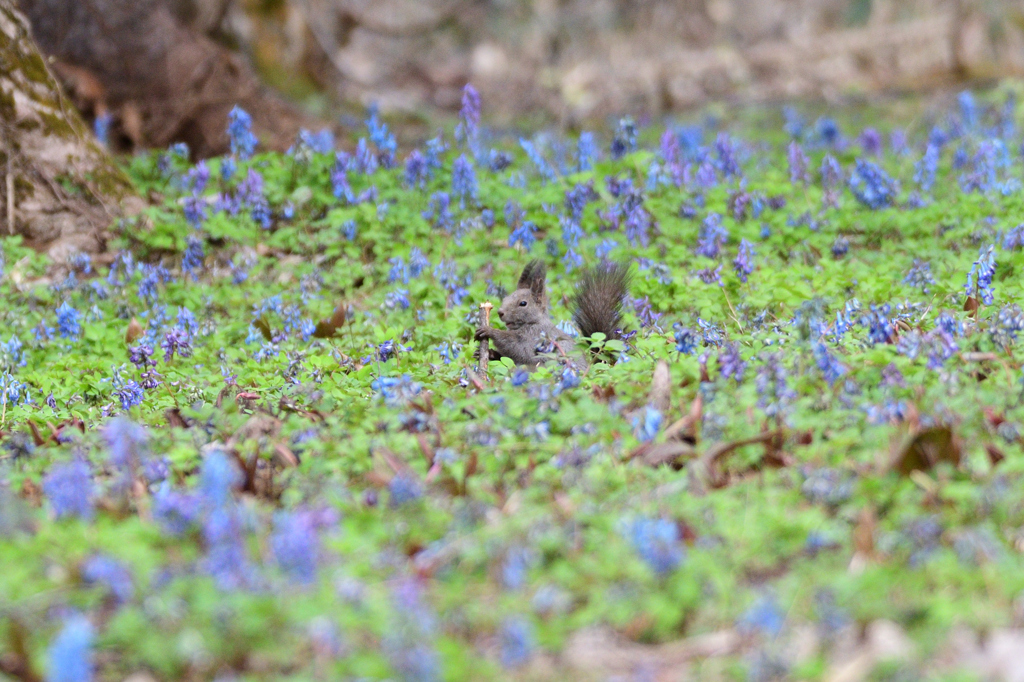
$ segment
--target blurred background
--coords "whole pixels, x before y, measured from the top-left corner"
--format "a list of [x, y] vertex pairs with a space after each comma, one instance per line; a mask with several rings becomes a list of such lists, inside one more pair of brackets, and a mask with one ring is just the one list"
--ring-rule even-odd
[[797, 98], [833, 100], [858, 95], [925, 90], [1024, 74], [1024, 0], [19, 0], [42, 49], [54, 57], [55, 69], [87, 117], [103, 115], [111, 121], [112, 140], [123, 149], [186, 141], [199, 157], [224, 151], [227, 141], [223, 130], [227, 111], [237, 100], [253, 114], [260, 137], [271, 147], [287, 148], [299, 126], [345, 128], [345, 116], [373, 103], [393, 119], [422, 122], [459, 107], [461, 86], [470, 81], [481, 93], [490, 120], [508, 123], [530, 118], [571, 126], [613, 115], [656, 115], [698, 107], [710, 101], [758, 102]]

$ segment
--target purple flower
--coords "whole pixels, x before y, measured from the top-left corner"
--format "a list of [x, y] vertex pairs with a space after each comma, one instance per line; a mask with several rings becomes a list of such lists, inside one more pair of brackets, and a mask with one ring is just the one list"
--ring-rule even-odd
[[187, 332], [179, 327], [175, 327], [165, 333], [164, 339], [161, 343], [161, 348], [165, 350], [164, 361], [169, 362], [176, 353], [182, 358], [188, 358], [192, 356], [192, 351], [191, 340]]
[[533, 142], [520, 137], [519, 143], [536, 169], [539, 175], [546, 181], [554, 180], [556, 176], [554, 170], [537, 148]]
[[632, 299], [631, 303], [635, 313], [642, 326], [646, 328], [653, 328], [657, 326], [658, 321], [663, 314], [654, 312], [648, 296], [643, 296], [645, 297]]
[[849, 250], [849, 241], [844, 235], [838, 235], [834, 241], [831, 250], [832, 255], [837, 259], [847, 254]]
[[459, 197], [461, 206], [465, 209], [466, 199], [475, 201], [477, 196], [477, 183], [472, 162], [463, 154], [454, 162], [452, 170], [452, 191], [455, 196]]
[[645, 247], [650, 243], [650, 238], [648, 233], [651, 223], [650, 215], [642, 205], [636, 204], [629, 211], [626, 217], [625, 226], [625, 234], [630, 243], [635, 246], [639, 245]]
[[90, 682], [93, 678], [92, 654], [93, 628], [84, 615], [74, 614], [66, 620], [61, 631], [50, 644], [47, 650], [47, 669], [46, 682]]
[[221, 449], [213, 449], [205, 458], [202, 463], [199, 487], [199, 492], [202, 497], [204, 504], [211, 506], [225, 506], [231, 499], [232, 490], [242, 483], [242, 475], [235, 463]]
[[72, 462], [54, 465], [43, 479], [42, 488], [58, 518], [69, 516], [75, 516], [85, 519], [91, 519], [93, 514], [92, 496], [93, 484], [88, 464], [81, 460], [77, 459]]
[[120, 604], [129, 601], [135, 592], [131, 573], [125, 565], [107, 556], [97, 555], [86, 561], [82, 568], [82, 577], [87, 584], [101, 584], [108, 590], [116, 602]]
[[[408, 156], [406, 160], [404, 180], [407, 188], [424, 188], [427, 180], [428, 170], [424, 156], [418, 149], [414, 149]], [[341, 191], [343, 196], [345, 192], [344, 187]]]
[[813, 343], [812, 348], [816, 364], [829, 386], [834, 386], [837, 381], [846, 373], [846, 369], [828, 349], [824, 342], [818, 340]]
[[790, 142], [787, 151], [787, 155], [790, 180], [793, 185], [802, 184], [808, 184], [810, 177], [808, 171], [808, 159], [801, 146], [795, 140]]
[[118, 374], [114, 378], [114, 395], [119, 401], [123, 410], [127, 411], [143, 402], [144, 396], [143, 388], [137, 381], [133, 380], [124, 381]]
[[389, 505], [393, 508], [400, 507], [415, 501], [421, 498], [423, 494], [422, 484], [413, 474], [405, 472], [397, 475], [392, 479], [388, 486], [390, 495]]
[[149, 435], [145, 428], [126, 417], [120, 416], [112, 419], [106, 424], [103, 430], [103, 435], [107, 445], [111, 462], [120, 470], [126, 472], [132, 472], [143, 459]]
[[685, 557], [685, 550], [681, 542], [677, 525], [670, 520], [658, 518], [654, 519], [640, 517], [629, 522], [624, 527], [624, 534], [639, 556], [657, 575], [664, 576], [675, 570]]
[[996, 264], [993, 245], [981, 248], [978, 259], [974, 262], [967, 278], [965, 289], [968, 296], [980, 296], [985, 305], [991, 305], [994, 300], [994, 294], [991, 286]]
[[678, 353], [689, 355], [693, 353], [696, 348], [696, 338], [691, 329], [682, 327], [680, 323], [677, 323], [672, 326], [675, 329], [674, 336], [676, 343], [676, 349]]
[[770, 353], [765, 356], [756, 376], [756, 387], [759, 398], [758, 404], [768, 417], [774, 417], [784, 414], [792, 400], [796, 397], [796, 393], [789, 385], [787, 372], [783, 364], [781, 353]]
[[507, 669], [519, 668], [528, 663], [532, 655], [534, 644], [532, 627], [529, 621], [521, 617], [512, 617], [504, 620], [501, 626], [499, 634], [500, 646], [500, 659], [503, 666]]
[[930, 263], [916, 258], [911, 268], [902, 282], [919, 289], [927, 295], [929, 286], [935, 283], [930, 268]]
[[253, 583], [253, 569], [249, 562], [244, 535], [245, 530], [240, 508], [230, 505], [224, 505], [210, 511], [203, 525], [203, 536], [206, 546], [207, 552], [202, 564], [203, 569], [213, 577], [218, 587], [224, 590], [238, 589]]
[[746, 364], [742, 359], [738, 345], [733, 343], [728, 343], [719, 351], [718, 362], [721, 374], [724, 379], [733, 378], [736, 383], [741, 383]]
[[888, 175], [882, 168], [873, 162], [857, 158], [854, 171], [849, 181], [850, 188], [854, 195], [861, 204], [873, 210], [877, 210], [891, 206], [895, 203], [898, 187], [895, 180]]
[[882, 152], [882, 138], [879, 132], [875, 128], [869, 127], [863, 130], [860, 136], [859, 141], [865, 154], [872, 156], [880, 156]]
[[729, 235], [727, 230], [721, 225], [721, 215], [712, 212], [707, 216], [703, 222], [699, 233], [698, 242], [696, 250], [697, 254], [713, 259], [718, 257], [721, 248], [728, 240]]
[[463, 89], [462, 98], [462, 104], [459, 115], [460, 122], [456, 129], [456, 139], [467, 141], [476, 137], [481, 115], [481, 99], [479, 94], [473, 86], [467, 83]]
[[251, 130], [252, 120], [248, 113], [236, 105], [230, 112], [228, 116], [228, 127], [227, 131], [229, 136], [231, 152], [239, 158], [245, 160], [251, 157], [258, 142]]
[[153, 495], [153, 518], [168, 534], [178, 536], [183, 535], [195, 526], [198, 520], [201, 508], [201, 502], [197, 496], [176, 491], [165, 484]]
[[315, 513], [304, 512], [280, 513], [275, 517], [274, 530], [270, 540], [271, 548], [276, 562], [287, 575], [297, 582], [308, 584], [316, 581], [316, 574], [321, 552], [320, 542], [317, 531], [320, 521]]
[[430, 198], [428, 206], [428, 210], [421, 213], [424, 219], [430, 221], [435, 229], [442, 229], [450, 233], [453, 227], [453, 216], [450, 210], [451, 199], [448, 193], [442, 192], [435, 192]]
[[717, 165], [724, 177], [739, 177], [742, 173], [739, 157], [739, 146], [738, 142], [726, 133], [722, 132], [717, 135], [714, 147], [717, 157]]
[[721, 287], [721, 275], [722, 265], [712, 268], [710, 267], [699, 270], [696, 273], [699, 279], [706, 284], [717, 284]]
[[754, 254], [754, 249], [753, 244], [744, 238], [740, 243], [737, 256], [733, 263], [734, 268], [741, 281], [745, 283], [748, 281], [748, 276], [753, 272], [754, 268], [752, 261]]
[[109, 132], [113, 119], [113, 115], [108, 112], [104, 112], [97, 115], [94, 121], [94, 134], [101, 145], [105, 146], [109, 146]]
[[617, 160], [637, 149], [637, 137], [638, 133], [636, 125], [632, 118], [626, 117], [619, 120], [617, 127], [611, 146], [611, 155], [613, 160]]
[[593, 133], [585, 131], [581, 132], [577, 144], [577, 172], [583, 172], [591, 170], [598, 157], [599, 153], [598, 147]]
[[896, 326], [894, 320], [889, 317], [891, 310], [889, 304], [878, 306], [872, 304], [869, 311], [861, 317], [860, 324], [869, 328], [869, 341], [872, 346], [879, 343], [891, 343], [896, 334]]
[[182, 263], [182, 270], [193, 275], [198, 270], [202, 268], [204, 260], [203, 240], [197, 235], [189, 235], [186, 241], [187, 247], [183, 254]]

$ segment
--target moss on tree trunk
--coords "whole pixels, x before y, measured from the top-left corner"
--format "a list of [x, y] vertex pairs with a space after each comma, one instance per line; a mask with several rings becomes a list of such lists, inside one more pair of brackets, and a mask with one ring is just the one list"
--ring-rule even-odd
[[58, 262], [74, 251], [97, 252], [104, 248], [105, 229], [135, 197], [130, 182], [100, 145], [65, 96], [33, 40], [28, 22], [16, 8], [13, 0], [0, 0], [0, 168], [0, 197], [0, 235], [21, 234], [29, 245], [48, 252]]

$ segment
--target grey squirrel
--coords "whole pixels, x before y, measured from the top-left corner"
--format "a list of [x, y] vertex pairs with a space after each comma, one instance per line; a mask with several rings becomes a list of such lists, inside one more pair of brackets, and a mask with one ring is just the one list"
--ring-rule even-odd
[[[574, 339], [556, 326], [549, 317], [546, 289], [546, 265], [538, 260], [533, 260], [525, 266], [519, 279], [516, 290], [504, 298], [498, 310], [498, 316], [507, 327], [503, 331], [484, 324], [477, 327], [475, 334], [477, 340], [489, 339], [493, 345], [489, 352], [492, 360], [508, 357], [518, 364], [533, 368], [552, 357], [565, 358], [574, 362], [582, 359], [582, 353], [577, 354]], [[616, 263], [604, 263], [585, 270], [578, 281], [572, 299], [573, 321], [581, 336], [588, 338], [599, 331], [609, 339], [619, 338], [622, 319], [621, 312], [631, 277], [628, 265]]]

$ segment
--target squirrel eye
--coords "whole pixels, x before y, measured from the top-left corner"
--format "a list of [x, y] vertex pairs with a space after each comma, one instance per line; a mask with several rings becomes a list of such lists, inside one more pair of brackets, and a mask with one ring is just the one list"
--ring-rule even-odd
[[523, 307], [527, 306], [527, 301], [525, 300], [521, 300], [519, 304], [522, 308]]

